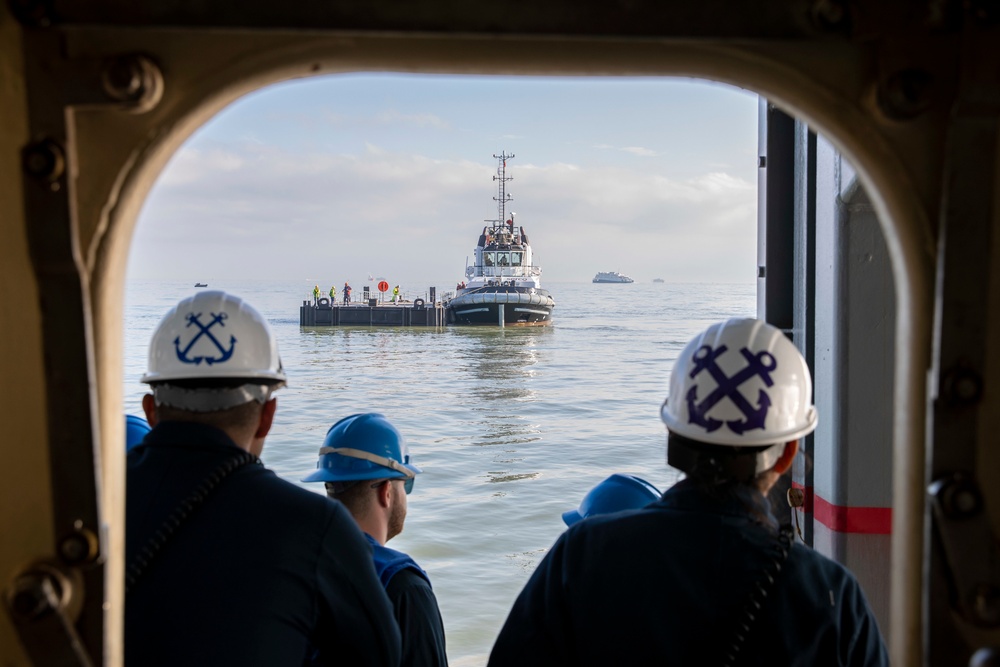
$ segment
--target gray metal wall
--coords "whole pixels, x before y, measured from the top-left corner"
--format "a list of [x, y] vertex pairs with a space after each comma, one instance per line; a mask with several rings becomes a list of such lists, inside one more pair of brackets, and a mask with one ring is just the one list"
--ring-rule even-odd
[[793, 469], [792, 484], [805, 492], [806, 506], [794, 512], [806, 543], [850, 568], [862, 584], [885, 633], [888, 628], [892, 485], [892, 444], [893, 340], [895, 321], [895, 295], [889, 257], [878, 219], [852, 167], [825, 141], [762, 100], [760, 132], [761, 162], [759, 228], [758, 316], [786, 330], [809, 362], [814, 378], [814, 398], [820, 417], [818, 430], [803, 442], [803, 452]]

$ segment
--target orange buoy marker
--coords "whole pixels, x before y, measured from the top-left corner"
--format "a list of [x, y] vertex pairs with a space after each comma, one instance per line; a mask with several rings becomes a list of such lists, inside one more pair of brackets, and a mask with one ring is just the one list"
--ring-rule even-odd
[[387, 282], [383, 280], [379, 282], [377, 286], [379, 291], [382, 292], [386, 292], [389, 288], [389, 286]]

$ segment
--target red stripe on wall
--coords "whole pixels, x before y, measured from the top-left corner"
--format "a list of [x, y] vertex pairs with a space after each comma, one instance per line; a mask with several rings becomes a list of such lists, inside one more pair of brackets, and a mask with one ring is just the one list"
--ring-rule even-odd
[[793, 487], [804, 490], [804, 504], [801, 510], [813, 514], [813, 518], [835, 532], [861, 534], [878, 534], [887, 535], [892, 533], [892, 508], [876, 507], [852, 507], [835, 505], [815, 494], [812, 488], [793, 482]]

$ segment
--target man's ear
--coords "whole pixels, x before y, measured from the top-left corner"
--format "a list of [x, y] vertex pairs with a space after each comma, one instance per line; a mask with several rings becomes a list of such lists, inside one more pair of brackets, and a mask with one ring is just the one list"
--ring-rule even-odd
[[156, 411], [156, 407], [154, 398], [152, 394], [147, 394], [143, 396], [142, 405], [146, 418], [147, 423], [152, 427], [155, 427], [158, 421]]
[[785, 443], [785, 448], [781, 456], [776, 463], [773, 468], [777, 473], [782, 474], [788, 470], [791, 466], [795, 456], [798, 451], [798, 439]]
[[254, 438], [261, 439], [265, 437], [271, 428], [276, 410], [276, 398], [272, 398], [263, 405], [257, 429], [254, 434]]
[[392, 481], [390, 480], [377, 487], [377, 498], [380, 507], [386, 508], [391, 507], [393, 490], [392, 487]]

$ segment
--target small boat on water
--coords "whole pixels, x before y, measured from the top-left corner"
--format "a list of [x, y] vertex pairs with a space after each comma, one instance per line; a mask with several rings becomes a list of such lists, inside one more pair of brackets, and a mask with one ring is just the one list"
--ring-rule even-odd
[[498, 182], [498, 219], [487, 220], [475, 249], [474, 263], [466, 268], [466, 280], [457, 286], [455, 296], [444, 303], [447, 323], [461, 325], [536, 326], [549, 325], [555, 302], [548, 292], [540, 287], [541, 269], [532, 263], [532, 251], [524, 227], [514, 225], [514, 213], [506, 214], [506, 204], [512, 200], [506, 190], [506, 184], [511, 178], [506, 175], [506, 161], [515, 155], [494, 155], [499, 164], [494, 180]]
[[594, 283], [631, 283], [635, 282], [632, 278], [619, 272], [615, 271], [613, 272], [598, 272], [592, 281]]
[[204, 283], [196, 283], [195, 286], [196, 288], [201, 287], [207, 287], [208, 285]]
[[664, 279], [660, 278], [656, 278], [651, 282], [656, 283], [663, 283], [665, 282]]

